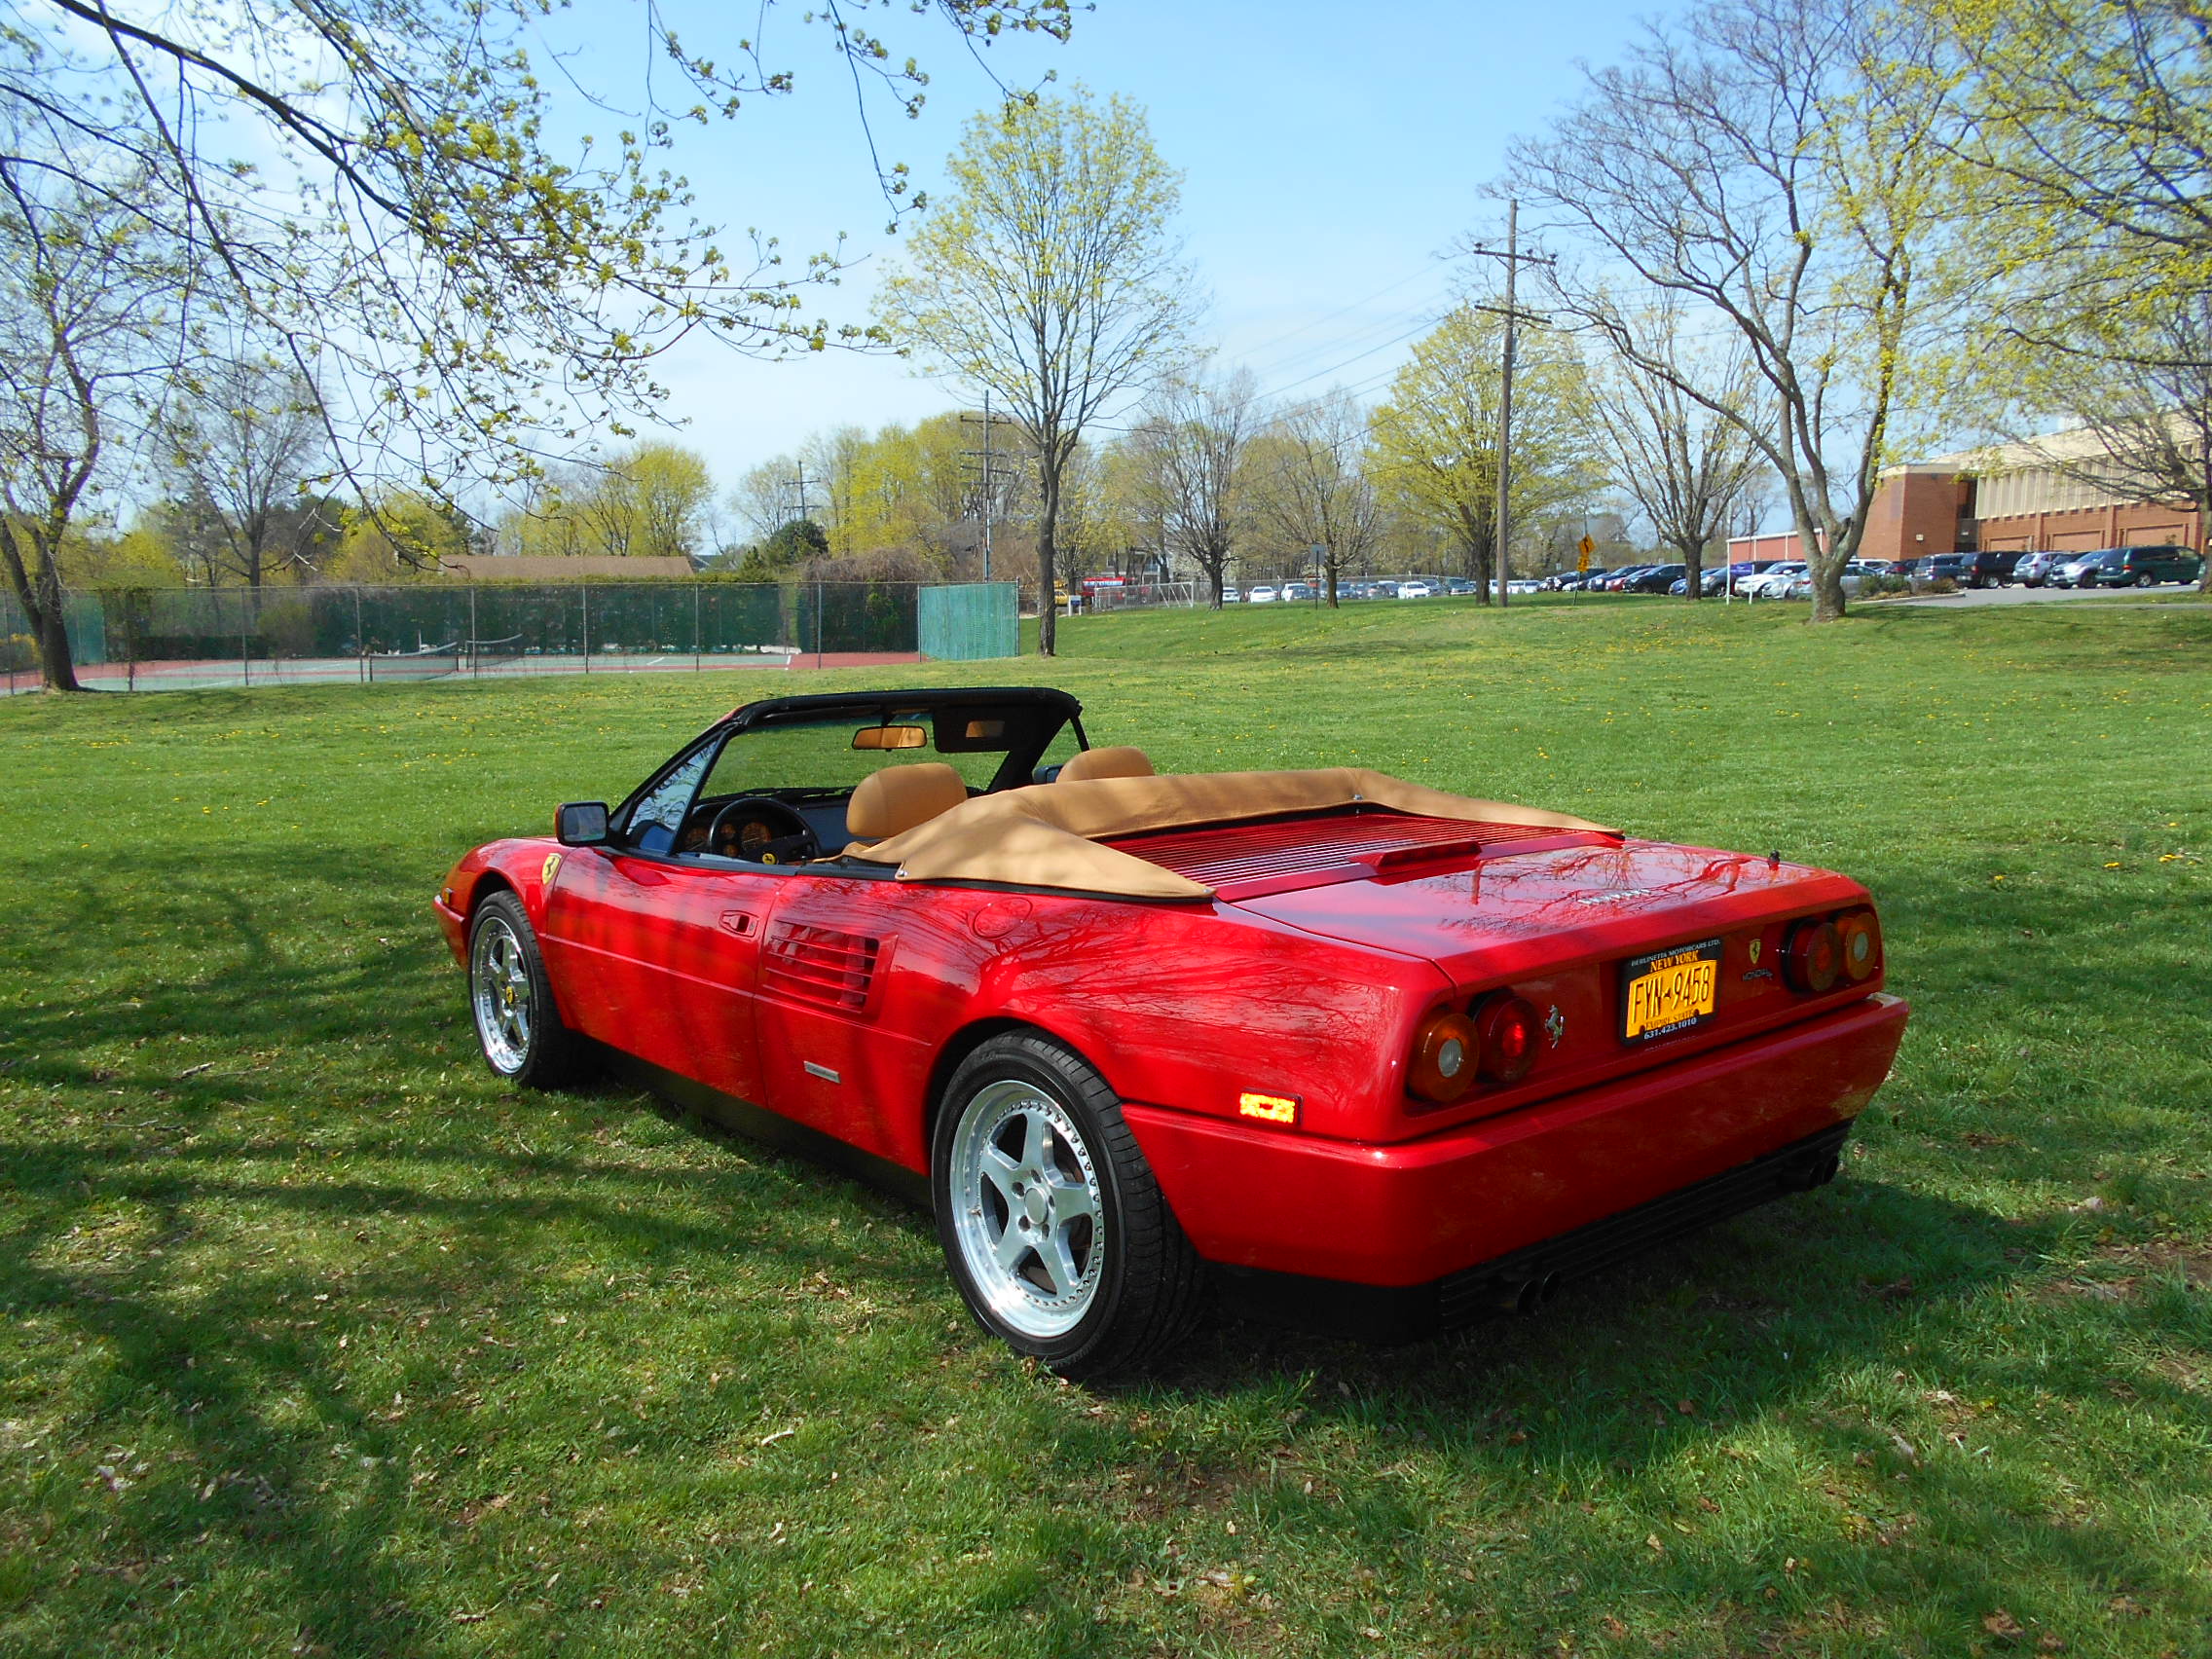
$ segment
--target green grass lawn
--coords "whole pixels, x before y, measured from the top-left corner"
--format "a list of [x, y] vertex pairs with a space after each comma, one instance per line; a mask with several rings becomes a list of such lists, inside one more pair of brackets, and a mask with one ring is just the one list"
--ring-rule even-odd
[[971, 1327], [923, 1216], [810, 1166], [709, 1135], [631, 1093], [519, 1097], [481, 1066], [427, 903], [451, 858], [479, 838], [544, 826], [556, 800], [613, 795], [736, 700], [856, 678], [744, 674], [10, 700], [0, 718], [0, 1653], [1198, 1655], [2212, 1653], [2212, 1130], [2205, 1019], [2212, 979], [2212, 613], [2197, 606], [1884, 612], [1815, 632], [1792, 610], [1646, 603], [1521, 604], [1502, 616], [1456, 603], [1087, 618], [1062, 626], [1063, 659], [874, 672], [868, 679], [1051, 681], [1084, 697], [1094, 742], [1140, 742], [1169, 770], [1360, 763], [1448, 788], [1560, 807], [1650, 834], [1824, 862], [1873, 887], [1914, 1026], [1833, 1187], [1754, 1213], [1563, 1296], [1543, 1316], [1383, 1350], [1219, 1322], [1149, 1382], [1085, 1390], [1025, 1368]]

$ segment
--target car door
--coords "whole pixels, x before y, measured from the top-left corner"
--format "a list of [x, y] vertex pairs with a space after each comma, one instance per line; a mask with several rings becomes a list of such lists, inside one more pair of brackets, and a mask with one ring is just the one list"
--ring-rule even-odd
[[596, 1040], [684, 1077], [748, 1100], [758, 1100], [761, 1087], [753, 1007], [760, 927], [780, 873], [681, 850], [682, 830], [722, 741], [710, 738], [679, 756], [643, 793], [608, 845], [567, 850], [548, 883], [543, 944], [566, 1018]]
[[730, 861], [650, 855], [612, 847], [574, 849], [564, 859], [547, 899], [548, 959], [558, 978], [591, 987], [576, 1003], [577, 1023], [588, 1035], [671, 1072], [748, 1101], [761, 1100], [762, 1085], [753, 1009], [762, 925], [780, 876], [736, 866]]

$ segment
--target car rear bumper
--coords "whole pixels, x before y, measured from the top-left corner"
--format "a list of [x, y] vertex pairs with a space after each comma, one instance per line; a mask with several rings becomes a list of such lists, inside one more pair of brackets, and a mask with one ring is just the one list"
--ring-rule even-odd
[[1262, 1129], [1132, 1102], [1124, 1113], [1187, 1235], [1200, 1255], [1217, 1265], [1360, 1286], [1426, 1287], [1691, 1189], [1849, 1124], [1888, 1076], [1909, 1011], [1901, 999], [1879, 994], [1847, 1009], [1678, 1062], [1419, 1139], [1390, 1144], [1344, 1142]]

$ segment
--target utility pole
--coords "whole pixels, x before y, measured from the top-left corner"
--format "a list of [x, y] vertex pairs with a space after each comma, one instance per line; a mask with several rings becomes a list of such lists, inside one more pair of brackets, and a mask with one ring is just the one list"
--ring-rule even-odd
[[[992, 412], [991, 393], [985, 389], [981, 419], [983, 434], [981, 449], [963, 451], [966, 457], [979, 461], [981, 473], [982, 547], [982, 574], [985, 581], [992, 579], [996, 486], [1000, 476], [994, 457], [992, 435], [995, 417]], [[964, 423], [975, 418], [963, 412], [961, 418]]]
[[795, 478], [796, 494], [796, 505], [793, 516], [801, 519], [811, 518], [812, 505], [807, 497], [808, 484], [803, 461], [798, 464]]
[[1494, 530], [1497, 603], [1502, 607], [1507, 603], [1509, 578], [1511, 455], [1511, 410], [1519, 314], [1516, 301], [1517, 274], [1520, 263], [1555, 264], [1552, 258], [1519, 253], [1517, 234], [1517, 199], [1509, 199], [1506, 247], [1502, 251], [1476, 244], [1468, 251], [1488, 257], [1501, 258], [1505, 262], [1504, 330]]

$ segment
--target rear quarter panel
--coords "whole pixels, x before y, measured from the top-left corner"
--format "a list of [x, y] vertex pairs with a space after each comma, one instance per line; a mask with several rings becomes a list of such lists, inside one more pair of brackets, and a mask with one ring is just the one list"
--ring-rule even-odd
[[1054, 1035], [1095, 1066], [1122, 1098], [1235, 1121], [1242, 1091], [1299, 1096], [1301, 1128], [1335, 1135], [1358, 1135], [1398, 1100], [1412, 1022], [1446, 983], [1427, 962], [1333, 941], [1219, 904], [1156, 904], [1067, 895], [985, 891], [858, 879], [793, 882], [770, 925], [802, 924], [885, 940], [881, 989], [857, 1011], [793, 1006], [762, 986], [762, 1033], [785, 1032], [839, 1079], [795, 1080], [793, 1088], [825, 1093], [767, 1103], [809, 1122], [837, 1124], [836, 1133], [914, 1170], [927, 1166], [927, 1114], [934, 1081], [982, 1026], [1014, 1021]]

